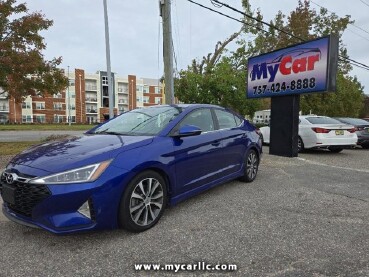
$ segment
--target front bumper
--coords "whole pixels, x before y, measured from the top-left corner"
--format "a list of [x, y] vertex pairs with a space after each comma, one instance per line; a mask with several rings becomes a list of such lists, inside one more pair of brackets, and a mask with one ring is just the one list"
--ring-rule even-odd
[[[56, 234], [62, 234], [78, 232], [101, 229], [112, 229], [117, 227], [118, 210], [120, 199], [125, 187], [125, 178], [129, 173], [117, 168], [110, 166], [95, 182], [75, 184], [51, 185], [45, 185], [49, 191], [48, 195], [39, 201], [30, 201], [35, 199], [35, 195], [26, 194], [27, 190], [21, 192], [26, 195], [21, 195], [20, 191], [16, 192], [15, 203], [11, 203], [7, 202], [2, 192], [4, 202], [2, 210], [5, 216], [15, 222], [32, 227], [38, 227]], [[87, 201], [89, 208], [89, 214], [79, 212], [79, 210]], [[27, 186], [33, 186], [29, 182]]]

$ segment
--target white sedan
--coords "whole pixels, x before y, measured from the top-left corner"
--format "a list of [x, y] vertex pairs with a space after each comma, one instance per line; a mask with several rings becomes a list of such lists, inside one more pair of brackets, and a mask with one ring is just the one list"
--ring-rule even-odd
[[[356, 134], [354, 126], [344, 124], [337, 120], [326, 116], [307, 115], [299, 117], [298, 146], [299, 153], [305, 149], [315, 149], [319, 148], [328, 149], [333, 152], [339, 153], [345, 148], [351, 148], [357, 145], [358, 138]], [[270, 143], [270, 126], [260, 128], [263, 143], [268, 144]]]

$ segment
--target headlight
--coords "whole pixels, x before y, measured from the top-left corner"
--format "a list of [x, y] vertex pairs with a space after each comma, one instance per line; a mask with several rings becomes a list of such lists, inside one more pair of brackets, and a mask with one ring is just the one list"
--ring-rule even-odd
[[40, 184], [40, 183], [55, 184], [80, 183], [83, 182], [91, 182], [96, 180], [105, 170], [108, 166], [110, 164], [111, 160], [83, 167], [72, 170], [59, 173], [31, 180], [30, 182]]

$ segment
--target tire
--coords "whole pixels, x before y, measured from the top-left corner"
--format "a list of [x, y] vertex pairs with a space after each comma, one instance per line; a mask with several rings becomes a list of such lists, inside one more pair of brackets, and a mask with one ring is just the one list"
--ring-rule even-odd
[[251, 149], [247, 154], [244, 163], [244, 174], [240, 179], [241, 181], [246, 182], [253, 182], [256, 177], [258, 171], [259, 161], [259, 157], [255, 150]]
[[369, 144], [363, 144], [365, 145], [361, 145], [363, 149], [369, 149]]
[[338, 153], [342, 151], [344, 149], [342, 148], [337, 148], [335, 147], [331, 148], [333, 147], [328, 147], [329, 151], [330, 151], [334, 153]]
[[260, 134], [260, 138], [262, 145], [265, 145], [264, 141], [263, 136], [264, 135]]
[[118, 222], [120, 227], [132, 232], [141, 232], [149, 229], [155, 225], [159, 220], [163, 213], [167, 202], [167, 187], [164, 178], [157, 172], [149, 170], [140, 173], [129, 183], [122, 197], [119, 209], [118, 218]]
[[298, 138], [298, 153], [301, 153], [305, 150], [303, 141], [302, 140], [300, 136]]

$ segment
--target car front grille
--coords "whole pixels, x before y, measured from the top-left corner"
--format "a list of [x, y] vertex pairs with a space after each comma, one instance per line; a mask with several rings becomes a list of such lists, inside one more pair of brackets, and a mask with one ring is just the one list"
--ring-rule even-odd
[[4, 176], [1, 176], [0, 183], [1, 194], [3, 194], [3, 189], [2, 191], [3, 186], [9, 186], [15, 189], [14, 196], [15, 196], [15, 200], [13, 204], [8, 202], [4, 201], [9, 208], [15, 212], [23, 215], [27, 217], [31, 217], [33, 208], [38, 204], [51, 195], [51, 194], [47, 186], [43, 184], [33, 184], [25, 182], [16, 181], [11, 184], [7, 184], [6, 180], [5, 180]]

